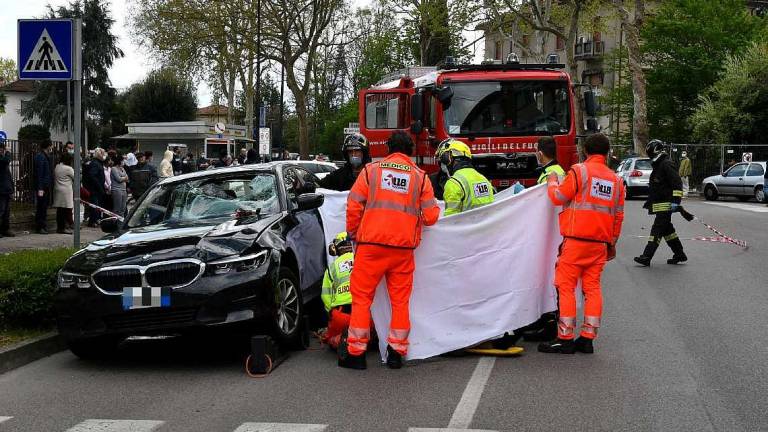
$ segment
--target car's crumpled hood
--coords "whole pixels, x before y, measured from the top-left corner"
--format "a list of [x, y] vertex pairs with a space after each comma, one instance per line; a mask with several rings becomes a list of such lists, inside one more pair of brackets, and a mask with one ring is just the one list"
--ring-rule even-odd
[[223, 257], [240, 254], [252, 247], [261, 233], [280, 218], [280, 214], [267, 216], [261, 219], [253, 218], [249, 220], [232, 220], [214, 225], [207, 223], [175, 224], [162, 224], [132, 229], [109, 235], [90, 244], [85, 248], [79, 251], [68, 260], [63, 268], [82, 273], [90, 273], [105, 265], [120, 265], [139, 264], [144, 265], [154, 262], [182, 258], [196, 258], [206, 262]]

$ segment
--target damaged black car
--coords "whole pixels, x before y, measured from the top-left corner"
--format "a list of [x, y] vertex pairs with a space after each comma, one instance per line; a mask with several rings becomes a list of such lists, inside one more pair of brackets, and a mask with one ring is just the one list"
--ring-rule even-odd
[[315, 176], [301, 167], [283, 162], [193, 173], [170, 178], [155, 185], [142, 196], [124, 221], [111, 220], [102, 221], [102, 228], [108, 235], [76, 253], [66, 262], [58, 276], [56, 302], [58, 328], [73, 353], [84, 358], [102, 357], [129, 336], [163, 335], [203, 328], [246, 323], [268, 324], [274, 336], [284, 342], [297, 344], [307, 303], [318, 297], [325, 265], [324, 238], [318, 209], [323, 203], [323, 196], [314, 193]]

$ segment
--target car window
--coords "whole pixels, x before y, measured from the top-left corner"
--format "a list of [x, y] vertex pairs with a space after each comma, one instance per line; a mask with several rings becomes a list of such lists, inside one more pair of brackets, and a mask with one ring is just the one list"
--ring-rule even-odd
[[627, 163], [627, 161], [620, 162], [620, 163], [616, 169], [616, 172], [619, 173], [623, 171], [625, 166]]
[[746, 176], [762, 176], [764, 175], [764, 171], [763, 167], [759, 164], [752, 163], [749, 167]]
[[333, 165], [323, 165], [324, 171], [324, 172], [328, 173], [336, 171], [338, 168], [337, 166]]
[[173, 223], [187, 223], [210, 219], [228, 219], [233, 218], [235, 213], [241, 210], [263, 214], [273, 214], [279, 212], [280, 208], [274, 175], [265, 173], [222, 178], [207, 178], [183, 182], [174, 182], [153, 188], [141, 202], [128, 222], [128, 227], [133, 228], [158, 224], [166, 222]]
[[734, 166], [726, 173], [726, 177], [740, 177], [744, 175], [746, 171], [747, 165], [748, 164], [738, 164]]
[[642, 170], [652, 170], [652, 165], [650, 160], [648, 159], [639, 159], [635, 161], [635, 169]]

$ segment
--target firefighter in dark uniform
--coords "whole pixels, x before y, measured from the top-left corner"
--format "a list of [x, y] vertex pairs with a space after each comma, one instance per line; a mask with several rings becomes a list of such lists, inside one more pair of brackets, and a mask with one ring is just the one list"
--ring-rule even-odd
[[332, 172], [318, 182], [317, 186], [322, 188], [339, 191], [349, 191], [356, 180], [358, 175], [366, 164], [371, 162], [368, 145], [368, 141], [365, 136], [359, 133], [354, 133], [345, 138], [342, 147], [342, 152], [346, 162], [344, 166]]
[[665, 240], [673, 252], [673, 257], [667, 260], [667, 264], [676, 264], [687, 261], [687, 257], [684, 252], [682, 244], [671, 221], [671, 217], [674, 212], [682, 212], [681, 202], [683, 194], [682, 187], [682, 181], [674, 164], [670, 158], [666, 149], [666, 144], [659, 140], [655, 139], [648, 142], [646, 146], [646, 152], [652, 160], [652, 171], [649, 183], [649, 196], [644, 206], [655, 218], [650, 232], [651, 236], [642, 255], [635, 257], [634, 261], [644, 266], [649, 266], [654, 255], [662, 240]]
[[439, 200], [444, 200], [444, 188], [446, 183], [451, 176], [447, 162], [445, 160], [441, 160], [441, 157], [448, 147], [452, 139], [449, 138], [444, 140], [439, 144], [435, 153], [435, 162], [439, 168], [437, 172], [428, 175], [434, 191], [435, 198]]

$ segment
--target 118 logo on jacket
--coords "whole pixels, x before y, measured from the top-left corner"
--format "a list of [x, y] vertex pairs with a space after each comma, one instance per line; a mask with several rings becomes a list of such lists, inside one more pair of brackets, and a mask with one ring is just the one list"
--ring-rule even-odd
[[598, 178], [592, 178], [591, 193], [591, 197], [604, 200], [611, 200], [613, 196], [613, 190], [614, 182]]
[[410, 178], [409, 174], [388, 170], [382, 170], [381, 185], [380, 185], [382, 189], [404, 194], [408, 193]]
[[488, 183], [480, 182], [479, 183], [475, 183], [473, 186], [474, 190], [474, 194], [476, 198], [486, 197], [490, 195], [490, 191]]

